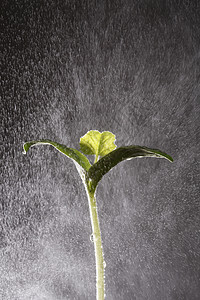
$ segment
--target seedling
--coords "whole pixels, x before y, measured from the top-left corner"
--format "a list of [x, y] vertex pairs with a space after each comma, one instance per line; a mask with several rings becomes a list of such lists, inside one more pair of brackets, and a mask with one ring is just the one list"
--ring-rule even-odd
[[[87, 132], [84, 136], [80, 138], [80, 148], [81, 152], [75, 149], [66, 147], [66, 146], [52, 141], [44, 139], [45, 140], [30, 141], [24, 144], [24, 154], [26, 154], [30, 147], [35, 145], [46, 144], [52, 145], [53, 147], [73, 160], [82, 180], [87, 194], [89, 206], [92, 229], [92, 240], [94, 243], [96, 266], [96, 300], [105, 300], [105, 284], [104, 280], [105, 274], [105, 264], [102, 247], [101, 234], [98, 217], [96, 198], [96, 189], [99, 182], [106, 173], [116, 165], [122, 161], [138, 157], [147, 157], [164, 158], [173, 163], [173, 160], [171, 156], [157, 149], [152, 149], [145, 147], [137, 146], [133, 145], [116, 148], [115, 141], [115, 135], [108, 131], [101, 132], [94, 130], [92, 130]], [[91, 165], [88, 159], [85, 155], [95, 155], [94, 163]]]

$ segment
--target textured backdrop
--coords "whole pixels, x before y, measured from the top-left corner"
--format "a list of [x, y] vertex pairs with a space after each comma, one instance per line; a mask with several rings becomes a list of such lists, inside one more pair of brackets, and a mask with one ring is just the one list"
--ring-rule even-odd
[[1, 150], [0, 251], [0, 299], [5, 300], [95, 300], [95, 270], [93, 245], [90, 240], [91, 229], [87, 199], [79, 176], [72, 162], [49, 145], [34, 148], [26, 155], [22, 154], [24, 142], [33, 139], [47, 138], [74, 148], [79, 148], [79, 138], [89, 130], [110, 131], [116, 135], [118, 146], [135, 144], [160, 149], [173, 156], [174, 162], [149, 158], [132, 160], [121, 163], [103, 178], [97, 190], [97, 198], [106, 267], [106, 294], [108, 300], [198, 300], [200, 296], [200, 234], [199, 167], [197, 159], [200, 146], [199, 134], [200, 130], [200, 6], [199, 1], [117, 0], [104, 1], [68, 0], [52, 1], [1, 0], [1, 99], [0, 104], [2, 145]]

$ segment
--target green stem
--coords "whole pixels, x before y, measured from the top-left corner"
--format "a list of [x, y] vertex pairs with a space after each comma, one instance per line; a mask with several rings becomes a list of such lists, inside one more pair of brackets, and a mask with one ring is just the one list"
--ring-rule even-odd
[[95, 191], [91, 192], [89, 189], [88, 185], [85, 185], [88, 198], [90, 213], [91, 222], [92, 228], [92, 233], [94, 245], [95, 252], [96, 268], [96, 300], [104, 300], [105, 298], [105, 290], [104, 275], [105, 261], [104, 261], [102, 245], [100, 228], [99, 223], [97, 209], [97, 205], [95, 195]]
[[94, 245], [95, 252], [96, 268], [96, 300], [104, 300], [105, 298], [105, 288], [104, 275], [105, 261], [104, 261], [102, 245], [100, 228], [99, 223], [97, 209], [97, 205], [96, 201], [95, 194], [96, 187], [94, 188], [92, 181], [88, 178], [84, 170], [76, 163], [75, 164], [77, 169], [84, 185], [88, 198], [89, 208], [90, 212], [90, 216], [92, 228], [92, 234]]

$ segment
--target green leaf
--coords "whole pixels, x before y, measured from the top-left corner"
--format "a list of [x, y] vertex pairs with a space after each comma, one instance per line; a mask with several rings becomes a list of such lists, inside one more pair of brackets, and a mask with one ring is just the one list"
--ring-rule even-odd
[[98, 183], [105, 174], [116, 165], [122, 161], [125, 160], [131, 159], [137, 157], [147, 157], [164, 158], [172, 162], [173, 162], [173, 160], [171, 156], [157, 149], [153, 149], [145, 147], [137, 146], [131, 145], [133, 146], [128, 146], [120, 147], [101, 158], [98, 162], [91, 166], [91, 167], [87, 173], [88, 181], [89, 179], [91, 187], [94, 191], [95, 190]]
[[80, 138], [80, 148], [83, 153], [87, 155], [95, 155], [96, 157], [101, 156], [105, 156], [116, 148], [115, 141], [115, 135], [108, 131], [105, 131], [101, 133], [96, 130], [92, 130], [87, 132], [84, 136]]
[[82, 167], [85, 171], [88, 171], [91, 166], [91, 165], [88, 159], [81, 153], [77, 150], [72, 148], [69, 148], [64, 145], [54, 142], [50, 140], [45, 139], [45, 140], [30, 141], [25, 143], [23, 146], [24, 148], [24, 154], [26, 154], [30, 147], [37, 145], [43, 144], [47, 144], [51, 145], [56, 148], [56, 149], [70, 158], [75, 162], [73, 163], [78, 163], [78, 165]]

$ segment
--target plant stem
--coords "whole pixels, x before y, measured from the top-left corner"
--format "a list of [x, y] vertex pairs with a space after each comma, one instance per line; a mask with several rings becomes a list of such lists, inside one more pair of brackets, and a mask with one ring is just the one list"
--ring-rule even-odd
[[75, 164], [77, 169], [84, 185], [88, 199], [89, 208], [90, 212], [90, 216], [92, 228], [92, 234], [94, 245], [95, 252], [96, 268], [96, 300], [104, 300], [105, 298], [105, 288], [104, 275], [105, 261], [104, 261], [102, 245], [100, 228], [99, 223], [97, 209], [97, 205], [95, 195], [96, 188], [93, 187], [91, 182], [89, 178], [87, 178], [86, 173], [80, 167], [76, 162]]
[[86, 190], [88, 198], [90, 213], [91, 222], [92, 228], [92, 233], [94, 245], [95, 252], [96, 268], [96, 300], [104, 300], [105, 298], [105, 291], [104, 274], [105, 262], [103, 256], [103, 251], [102, 246], [101, 235], [98, 217], [97, 209], [97, 205], [95, 195], [95, 191], [91, 192], [89, 189], [88, 185], [85, 185]]

